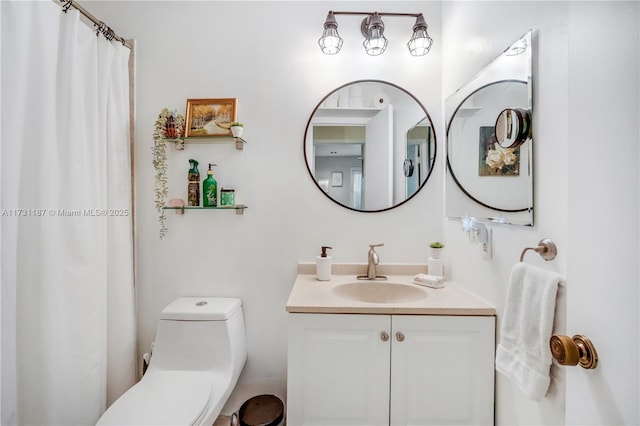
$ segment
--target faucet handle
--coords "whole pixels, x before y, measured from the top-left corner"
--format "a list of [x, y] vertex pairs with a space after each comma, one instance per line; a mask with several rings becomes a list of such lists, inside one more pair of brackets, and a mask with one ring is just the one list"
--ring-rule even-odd
[[384, 243], [380, 243], [376, 244], [370, 244], [369, 246], [372, 250], [375, 247], [379, 247], [384, 246]]

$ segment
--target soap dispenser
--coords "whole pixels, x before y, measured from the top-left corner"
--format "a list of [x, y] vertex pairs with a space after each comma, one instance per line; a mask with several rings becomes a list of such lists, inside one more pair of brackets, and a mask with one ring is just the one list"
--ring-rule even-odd
[[207, 178], [203, 182], [203, 207], [217, 207], [217, 181], [213, 178], [213, 174], [212, 167], [217, 165], [209, 162], [207, 174]]
[[331, 260], [332, 262], [332, 257], [327, 255], [327, 249], [332, 249], [332, 247], [322, 246], [321, 249], [321, 255], [316, 257], [316, 279], [320, 281], [327, 281], [331, 279], [332, 267]]

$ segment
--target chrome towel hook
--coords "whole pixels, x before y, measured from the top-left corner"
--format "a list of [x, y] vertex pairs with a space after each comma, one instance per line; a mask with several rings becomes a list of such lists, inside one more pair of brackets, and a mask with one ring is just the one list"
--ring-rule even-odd
[[528, 250], [532, 250], [538, 253], [544, 260], [548, 261], [552, 260], [556, 257], [557, 253], [557, 248], [554, 242], [549, 239], [545, 238], [539, 242], [537, 247], [528, 247], [523, 250], [520, 257], [520, 262], [522, 262], [525, 254]]

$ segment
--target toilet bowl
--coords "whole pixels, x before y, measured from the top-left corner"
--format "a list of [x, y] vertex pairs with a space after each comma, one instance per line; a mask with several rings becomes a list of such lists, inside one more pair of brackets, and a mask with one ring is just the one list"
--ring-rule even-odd
[[142, 379], [112, 404], [98, 421], [97, 425], [212, 425], [226, 402], [236, 383], [247, 358], [246, 338], [241, 300], [236, 298], [181, 297], [175, 300], [162, 310], [150, 363]]

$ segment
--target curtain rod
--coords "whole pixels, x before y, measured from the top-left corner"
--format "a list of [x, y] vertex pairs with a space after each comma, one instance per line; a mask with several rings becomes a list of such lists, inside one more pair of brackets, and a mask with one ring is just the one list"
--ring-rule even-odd
[[76, 2], [72, 0], [60, 0], [60, 2], [63, 2], [62, 8], [65, 13], [72, 7], [79, 11], [82, 15], [91, 21], [94, 25], [98, 27], [97, 32], [101, 33], [108, 41], [115, 40], [119, 42], [124, 46], [132, 50], [132, 45], [123, 38], [119, 36], [109, 27], [103, 22], [99, 20]]

